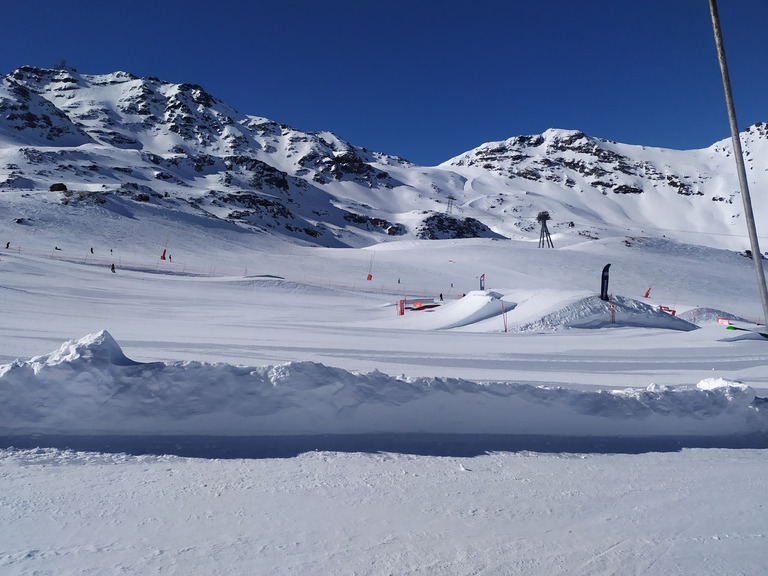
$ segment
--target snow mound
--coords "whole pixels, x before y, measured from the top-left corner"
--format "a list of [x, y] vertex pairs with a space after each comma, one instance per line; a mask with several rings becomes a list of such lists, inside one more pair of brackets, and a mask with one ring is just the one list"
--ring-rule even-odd
[[505, 313], [507, 329], [511, 332], [549, 332], [573, 328], [588, 329], [619, 327], [638, 327], [690, 331], [698, 328], [695, 324], [637, 300], [616, 295], [611, 302], [601, 300], [598, 296], [552, 290], [541, 290], [534, 292], [513, 291], [505, 294], [493, 291], [474, 291], [457, 300], [425, 313], [418, 313], [417, 317], [412, 316], [397, 325], [420, 329], [442, 329], [461, 328], [465, 330], [501, 331], [501, 316]]
[[740, 322], [751, 324], [749, 320], [718, 309], [699, 307], [681, 313], [676, 316], [679, 318], [699, 325], [706, 324], [716, 324], [719, 318], [727, 319], [731, 321]]
[[696, 387], [701, 390], [725, 390], [729, 393], [732, 391], [741, 390], [749, 393], [753, 393], [750, 387], [737, 381], [732, 381], [721, 378], [709, 378], [699, 382]]
[[418, 330], [441, 330], [466, 327], [473, 327], [493, 318], [499, 318], [503, 310], [509, 310], [515, 307], [514, 303], [507, 301], [500, 292], [480, 290], [469, 292], [456, 300], [443, 301], [439, 306], [407, 313], [405, 317], [399, 317], [395, 320], [389, 319], [381, 323], [385, 325]]
[[[89, 335], [79, 340], [71, 340], [63, 344], [60, 349], [47, 355], [39, 356], [31, 359], [29, 365], [36, 374], [46, 366], [54, 366], [67, 363], [72, 370], [77, 370], [83, 365], [101, 367], [112, 365], [119, 366], [135, 365], [139, 364], [127, 358], [120, 347], [111, 335], [107, 331], [103, 330], [97, 333]], [[4, 367], [0, 367], [1, 375]]]
[[[461, 298], [443, 305], [417, 318], [419, 328], [428, 329], [448, 329], [471, 325], [493, 317], [499, 316], [502, 312], [502, 294], [494, 291], [470, 291]], [[512, 308], [515, 304], [505, 303], [506, 310]]]
[[634, 299], [618, 296], [614, 296], [611, 302], [601, 300], [598, 296], [594, 295], [576, 301], [534, 320], [516, 322], [516, 312], [523, 313], [522, 305], [507, 316], [508, 322], [512, 325], [511, 331], [523, 332], [532, 331], [553, 331], [568, 328], [591, 329], [613, 327], [644, 327], [688, 331], [694, 330], [698, 327], [689, 322]]
[[129, 360], [111, 336], [104, 331], [67, 343], [51, 354], [0, 366], [0, 434], [8, 436], [25, 434], [274, 436], [279, 435], [410, 433], [647, 437], [664, 435], [713, 436], [768, 432], [768, 415], [751, 387], [725, 380], [706, 380], [693, 387], [670, 388], [652, 385], [645, 389], [591, 392], [520, 384], [471, 382], [467, 380], [432, 378], [401, 379], [378, 372], [359, 374], [307, 361], [259, 368], [195, 362], [140, 363]]

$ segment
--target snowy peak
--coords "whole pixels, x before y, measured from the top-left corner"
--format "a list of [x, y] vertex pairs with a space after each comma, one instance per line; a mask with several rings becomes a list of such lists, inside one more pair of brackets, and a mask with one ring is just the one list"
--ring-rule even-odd
[[[250, 151], [264, 147], [260, 137], [269, 139], [282, 134], [278, 124], [263, 119], [245, 116], [209, 94], [200, 86], [193, 84], [171, 84], [153, 77], [139, 78], [124, 71], [106, 75], [84, 75], [71, 70], [58, 70], [23, 67], [6, 76], [5, 83], [12, 82], [25, 92], [26, 97], [46, 101], [71, 123], [90, 135], [93, 140], [107, 146], [149, 151], [160, 154], [236, 153], [244, 149]], [[15, 94], [7, 94], [8, 106], [14, 99]], [[53, 141], [40, 141], [39, 145], [51, 145]]]
[[[730, 138], [704, 149], [683, 151], [623, 144], [588, 136], [582, 132], [550, 129], [539, 135], [523, 136], [485, 144], [442, 164], [442, 168], [468, 174], [480, 171], [502, 177], [515, 187], [541, 199], [540, 205], [561, 222], [570, 218], [569, 226], [577, 233], [589, 238], [599, 238], [607, 228], [634, 230], [634, 234], [665, 236], [697, 244], [725, 246], [743, 250], [748, 246], [742, 215], [742, 205]], [[761, 164], [768, 155], [768, 129], [764, 123], [758, 123], [743, 132], [741, 136], [750, 187], [761, 189], [768, 185], [768, 173]], [[766, 213], [768, 203], [763, 198], [753, 198], [755, 213]], [[759, 234], [768, 233], [768, 222], [758, 222]]]
[[0, 86], [0, 144], [18, 143], [23, 144], [35, 144], [45, 142], [51, 145], [76, 146], [91, 142], [91, 138], [64, 113], [45, 98], [9, 77], [4, 77]]
[[[705, 150], [679, 151], [622, 144], [588, 136], [580, 131], [550, 129], [540, 135], [520, 136], [499, 142], [488, 143], [446, 162], [446, 166], [479, 166], [512, 178], [522, 178], [535, 181], [550, 180], [574, 187], [578, 183], [618, 194], [640, 194], [648, 187], [665, 186], [681, 195], [704, 195], [701, 185], [707, 176], [678, 170], [676, 166], [689, 164], [698, 157], [722, 158], [730, 154], [730, 139], [720, 142]], [[764, 154], [768, 141], [768, 126], [757, 122], [741, 135], [747, 158], [753, 150]]]
[[375, 213], [375, 205], [346, 198], [351, 192], [391, 189], [395, 182], [380, 165], [404, 163], [354, 146], [329, 132], [306, 133], [266, 119], [240, 113], [195, 84], [171, 84], [152, 77], [142, 78], [123, 72], [105, 75], [85, 75], [74, 71], [23, 67], [4, 77], [0, 103], [0, 135], [6, 175], [0, 174], [0, 188], [48, 190], [51, 186], [64, 190], [63, 205], [86, 200], [103, 204], [116, 193], [140, 202], [156, 203], [158, 199], [168, 199], [165, 207], [190, 209], [256, 231], [269, 231], [327, 246], [371, 244], [376, 236], [403, 235], [405, 228]]
[[56, 366], [62, 364], [74, 365], [85, 363], [104, 367], [109, 366], [128, 366], [138, 364], [127, 358], [118, 344], [106, 329], [79, 339], [67, 341], [56, 351], [44, 356], [35, 357], [29, 361], [37, 374], [44, 366]]
[[[662, 174], [650, 163], [638, 158], [643, 149], [639, 147], [620, 146], [608, 141], [588, 136], [582, 132], [550, 129], [540, 135], [520, 136], [500, 142], [488, 143], [447, 162], [445, 166], [478, 166], [509, 178], [519, 178], [532, 181], [551, 181], [570, 188], [579, 186], [596, 188], [604, 193], [639, 194], [643, 192], [643, 185], [638, 180], [666, 182], [672, 184], [682, 194], [693, 194], [691, 185], [682, 181], [679, 176]], [[625, 152], [635, 153], [630, 157]]]
[[[129, 73], [121, 72], [105, 75], [82, 75], [72, 71], [43, 70], [32, 68], [21, 68], [9, 74], [15, 81], [49, 101], [99, 143], [120, 148], [142, 149], [147, 148], [159, 153], [167, 152], [169, 145], [179, 152], [200, 151], [208, 147], [223, 148], [212, 135], [224, 133], [224, 128], [234, 122], [230, 116], [234, 111], [208, 94], [199, 86], [188, 84], [173, 85], [154, 78], [140, 79]], [[156, 137], [162, 135], [170, 137], [154, 146]]]
[[[685, 196], [704, 196], [710, 176], [701, 170], [690, 171], [690, 164], [708, 155], [710, 159], [723, 158], [730, 154], [730, 140], [725, 140], [705, 150], [685, 152], [627, 145], [589, 136], [579, 131], [549, 129], [540, 135], [520, 136], [499, 142], [488, 143], [448, 161], [443, 166], [478, 166], [512, 179], [518, 178], [537, 182], [550, 181], [566, 187], [579, 189], [594, 188], [606, 194], [641, 194], [653, 188], [661, 188]], [[768, 127], [761, 122], [743, 132], [745, 154], [748, 158], [752, 149], [764, 152], [768, 141]], [[678, 170], [680, 164], [684, 170]]]
[[[552, 232], [573, 242], [633, 231], [633, 235], [669, 235], [694, 243], [712, 243], [711, 234], [723, 235], [734, 248], [744, 250], [738, 182], [733, 171], [731, 147], [727, 139], [704, 150], [680, 151], [625, 145], [589, 136], [579, 131], [550, 129], [539, 135], [521, 136], [483, 145], [436, 167], [428, 168], [352, 145], [330, 132], [303, 132], [265, 118], [242, 114], [194, 83], [172, 84], [153, 77], [139, 78], [123, 71], [102, 75], [81, 74], [73, 70], [21, 67], [0, 80], [0, 189], [41, 192], [55, 187], [62, 205], [107, 204], [110, 199], [139, 203], [168, 211], [170, 220], [190, 212], [248, 230], [330, 247], [365, 246], [404, 236], [422, 239], [497, 238], [538, 239], [536, 216], [542, 209], [553, 215]], [[752, 183], [768, 187], [768, 173], [759, 167], [768, 154], [768, 128], [758, 123], [742, 135]], [[768, 210], [758, 199], [755, 211]]]

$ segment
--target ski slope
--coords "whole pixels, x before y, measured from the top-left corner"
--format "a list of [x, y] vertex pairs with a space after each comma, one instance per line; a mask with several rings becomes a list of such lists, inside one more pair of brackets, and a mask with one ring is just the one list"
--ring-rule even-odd
[[[0, 486], [0, 570], [5, 574], [102, 572], [369, 574], [759, 573], [766, 537], [761, 478], [766, 446], [767, 349], [758, 335], [728, 331], [716, 319], [746, 320], [760, 315], [751, 262], [738, 254], [668, 241], [589, 241], [547, 251], [516, 241], [396, 242], [361, 250], [308, 248], [181, 222], [158, 228], [162, 221], [141, 216], [147, 233], [119, 243], [118, 236], [84, 237], [63, 226], [29, 235], [0, 253], [3, 316], [0, 379]], [[600, 270], [610, 261], [614, 314], [597, 296]], [[396, 315], [400, 298], [436, 301], [440, 307]], [[4, 237], [19, 238], [15, 228], [4, 223]], [[159, 260], [166, 240], [173, 261]], [[487, 290], [478, 290], [479, 275], [486, 274]], [[675, 317], [658, 309], [663, 305], [677, 310]]]

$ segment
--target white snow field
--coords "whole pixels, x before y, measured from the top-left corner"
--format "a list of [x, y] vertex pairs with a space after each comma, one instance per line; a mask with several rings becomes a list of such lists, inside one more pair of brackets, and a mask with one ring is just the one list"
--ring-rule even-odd
[[[556, 235], [554, 251], [523, 240], [395, 241], [362, 249], [329, 249], [303, 246], [209, 222], [170, 221], [150, 211], [85, 219], [76, 227], [40, 202], [36, 227], [0, 222], [0, 284], [0, 575], [41, 574], [689, 574], [764, 574], [768, 557], [768, 509], [765, 504], [768, 445], [768, 341], [755, 333], [727, 331], [717, 318], [729, 318], [743, 327], [762, 318], [751, 259], [735, 252], [617, 233], [598, 240]], [[610, 262], [612, 303], [599, 300], [600, 272]], [[396, 315], [398, 299], [440, 305]], [[165, 248], [173, 260], [159, 260]]]

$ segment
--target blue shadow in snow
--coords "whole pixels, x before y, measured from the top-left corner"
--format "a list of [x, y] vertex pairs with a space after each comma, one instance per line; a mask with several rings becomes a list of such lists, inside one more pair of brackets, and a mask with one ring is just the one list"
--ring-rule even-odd
[[18, 449], [49, 448], [108, 453], [124, 453], [132, 455], [174, 455], [184, 457], [219, 459], [235, 459], [291, 458], [306, 452], [317, 451], [379, 453], [383, 452], [413, 455], [456, 457], [472, 457], [494, 452], [582, 453], [603, 454], [638, 454], [650, 452], [674, 452], [690, 448], [768, 449], [768, 434], [705, 437], [701, 436], [672, 437], [668, 436], [644, 437], [566, 437], [533, 435], [399, 434], [329, 435], [233, 437], [210, 436], [67, 436], [34, 434], [22, 436], [0, 436], [0, 448], [14, 447]]

